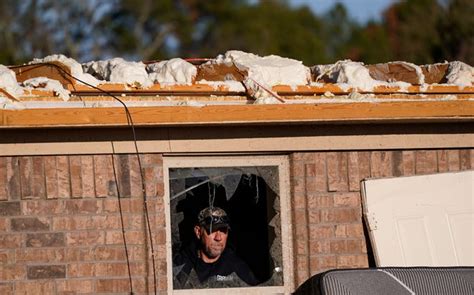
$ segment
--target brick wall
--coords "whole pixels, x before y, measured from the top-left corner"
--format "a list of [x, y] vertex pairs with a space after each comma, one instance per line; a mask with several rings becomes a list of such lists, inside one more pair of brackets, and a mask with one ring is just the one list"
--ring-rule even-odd
[[295, 275], [296, 287], [315, 274], [334, 268], [343, 268], [368, 267], [371, 254], [367, 252], [367, 238], [363, 227], [360, 191], [360, 181], [367, 177], [392, 177], [453, 171], [466, 170], [474, 168], [474, 150], [433, 150], [399, 151], [331, 152], [296, 153], [291, 156], [292, 206], [294, 222]]
[[[129, 289], [127, 266], [123, 245], [117, 195], [111, 155], [0, 157], [0, 294], [126, 293]], [[312, 275], [333, 268], [367, 267], [370, 257], [362, 220], [360, 197], [360, 181], [366, 177], [388, 177], [474, 169], [474, 149], [466, 150], [369, 151], [359, 152], [325, 152], [295, 153], [290, 156], [291, 171], [292, 215], [294, 220], [295, 278], [297, 287]], [[153, 283], [149, 254], [145, 240], [147, 233], [145, 228], [140, 176], [135, 155], [121, 155], [114, 158], [122, 204], [135, 293], [152, 293]], [[143, 156], [146, 193], [149, 199], [152, 229], [155, 245], [158, 288], [163, 293], [166, 289], [165, 218], [163, 196], [162, 159], [160, 155], [148, 154]]]
[[[0, 157], [0, 294], [18, 294], [123, 293], [129, 290], [128, 272], [123, 244], [116, 185], [114, 179], [111, 154], [88, 156], [45, 156], [23, 157]], [[114, 158], [121, 196], [134, 291], [138, 293], [146, 293], [153, 290], [151, 262], [147, 257], [150, 253], [145, 242], [146, 237], [141, 180], [135, 155], [121, 155]], [[163, 200], [162, 157], [150, 154], [142, 157], [155, 248], [158, 285], [159, 290], [166, 290], [165, 223]]]

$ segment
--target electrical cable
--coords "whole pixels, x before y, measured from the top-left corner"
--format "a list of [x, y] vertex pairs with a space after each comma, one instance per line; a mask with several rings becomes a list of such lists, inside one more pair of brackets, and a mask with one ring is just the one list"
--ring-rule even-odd
[[118, 179], [115, 166], [115, 156], [114, 158], [115, 151], [113, 143], [111, 141], [112, 151], [112, 165], [115, 182], [116, 185], [118, 202], [120, 217], [122, 233], [123, 240], [126, 257], [128, 273], [129, 278], [130, 294], [133, 295], [133, 288], [131, 272], [128, 249], [126, 240], [124, 222], [123, 217], [123, 213], [121, 201], [121, 194], [120, 189], [118, 185]]
[[[127, 120], [127, 124], [131, 127], [136, 155], [141, 177], [142, 190], [144, 201], [144, 208], [146, 223], [146, 227], [148, 231], [149, 240], [152, 259], [153, 278], [154, 288], [154, 294], [157, 294], [156, 268], [155, 263], [155, 256], [153, 238], [151, 230], [150, 220], [149, 216], [148, 203], [146, 192], [145, 179], [137, 143], [135, 128], [131, 114], [128, 108], [125, 103], [113, 94], [109, 92], [84, 81], [76, 77], [69, 73], [58, 65], [53, 63], [45, 62], [47, 63], [43, 63], [37, 64], [39, 67], [43, 65], [48, 65], [56, 68], [62, 73], [78, 82], [82, 83], [103, 93], [111, 97], [120, 103], [123, 107], [125, 111]], [[30, 66], [30, 65], [11, 66], [10, 68], [18, 68]], [[127, 262], [129, 269], [130, 267], [127, 256]], [[129, 272], [129, 278], [131, 282], [131, 275]], [[132, 294], [133, 294], [133, 290], [131, 289]]]

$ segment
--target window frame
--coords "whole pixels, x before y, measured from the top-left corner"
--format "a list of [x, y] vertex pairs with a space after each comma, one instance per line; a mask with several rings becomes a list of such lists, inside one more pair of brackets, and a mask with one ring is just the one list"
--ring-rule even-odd
[[[167, 286], [168, 294], [187, 294], [191, 292], [194, 294], [222, 294], [223, 291], [227, 294], [273, 294], [278, 293], [285, 294], [289, 294], [294, 290], [293, 249], [293, 235], [291, 217], [290, 190], [289, 167], [289, 160], [287, 156], [277, 155], [235, 156], [167, 156], [163, 158], [164, 203], [165, 208], [166, 228], [166, 250], [167, 272]], [[174, 290], [173, 286], [171, 220], [171, 209], [169, 181], [169, 168], [215, 167], [237, 167], [239, 166], [276, 166], [278, 167], [281, 226], [282, 260], [283, 258], [283, 286], [260, 286], [240, 288], [220, 288], [198, 289], [184, 289]]]

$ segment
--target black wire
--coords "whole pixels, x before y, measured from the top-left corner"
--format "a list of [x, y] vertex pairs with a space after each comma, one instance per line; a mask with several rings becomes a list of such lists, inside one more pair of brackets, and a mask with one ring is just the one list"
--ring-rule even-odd
[[122, 233], [123, 240], [126, 257], [127, 263], [128, 272], [130, 289], [130, 294], [133, 295], [133, 288], [129, 258], [128, 249], [126, 241], [125, 230], [124, 224], [122, 207], [121, 200], [121, 196], [120, 189], [118, 185], [118, 179], [115, 166], [115, 150], [112, 142], [111, 141], [112, 151], [112, 165], [115, 182], [116, 187], [117, 191], [118, 202], [120, 217]]
[[[134, 143], [135, 151], [139, 167], [141, 179], [142, 186], [142, 190], [144, 201], [144, 209], [146, 220], [146, 226], [148, 230], [149, 239], [151, 251], [152, 260], [152, 264], [154, 284], [154, 293], [157, 294], [156, 270], [155, 263], [154, 245], [152, 235], [150, 223], [149, 213], [148, 206], [148, 202], [146, 194], [145, 179], [137, 143], [135, 128], [132, 117], [128, 108], [125, 103], [113, 94], [109, 92], [84, 81], [76, 77], [69, 73], [58, 65], [53, 63], [46, 62], [46, 63], [37, 64], [39, 68], [42, 65], [47, 65], [52, 66], [58, 69], [59, 71], [75, 80], [95, 89], [113, 98], [123, 105], [126, 115], [127, 119], [127, 123], [131, 128]], [[30, 65], [21, 65], [17, 66], [13, 66], [10, 68], [18, 68], [32, 66]], [[128, 262], [128, 256], [127, 259]], [[131, 281], [131, 275], [130, 278]]]

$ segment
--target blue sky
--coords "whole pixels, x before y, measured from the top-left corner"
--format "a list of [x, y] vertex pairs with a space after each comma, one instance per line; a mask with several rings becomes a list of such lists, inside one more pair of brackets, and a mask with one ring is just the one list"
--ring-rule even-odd
[[383, 10], [388, 7], [391, 3], [397, 1], [391, 0], [289, 0], [290, 3], [295, 6], [303, 5], [304, 4], [308, 6], [317, 14], [325, 13], [328, 10], [335, 4], [339, 2], [343, 3], [348, 10], [351, 17], [360, 22], [364, 23], [371, 19], [380, 19], [380, 15]]

